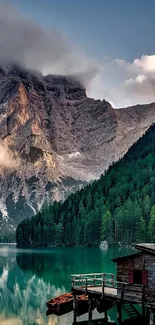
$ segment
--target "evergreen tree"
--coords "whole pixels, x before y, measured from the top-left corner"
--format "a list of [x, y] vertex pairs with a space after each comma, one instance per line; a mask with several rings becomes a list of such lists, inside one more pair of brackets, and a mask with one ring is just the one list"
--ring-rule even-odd
[[102, 234], [102, 238], [103, 240], [107, 240], [110, 244], [113, 244], [114, 242], [114, 227], [113, 218], [111, 212], [108, 210], [107, 209], [103, 215], [102, 220], [102, 230], [101, 228]]
[[[155, 242], [155, 145], [155, 126], [152, 126], [148, 131], [128, 152], [121, 160], [109, 167], [108, 171], [98, 180], [93, 182], [77, 192], [71, 195], [63, 202], [54, 202], [53, 205], [44, 205], [44, 209], [34, 217], [29, 220], [24, 220], [18, 225], [16, 235], [16, 240], [19, 247], [46, 246], [60, 245], [67, 246], [79, 246], [83, 245], [90, 246], [98, 246], [102, 240], [107, 240], [109, 244], [114, 244], [121, 243], [126, 245], [134, 242], [151, 240], [151, 242]], [[5, 234], [2, 234], [1, 239], [5, 238]]]
[[155, 242], [155, 205], [151, 208], [150, 219], [148, 232], [149, 234], [149, 238], [151, 242]]
[[64, 230], [63, 226], [61, 222], [60, 221], [56, 227], [56, 237], [55, 235], [56, 239], [55, 238], [56, 242], [56, 245], [60, 247], [61, 246], [63, 245], [64, 239]]

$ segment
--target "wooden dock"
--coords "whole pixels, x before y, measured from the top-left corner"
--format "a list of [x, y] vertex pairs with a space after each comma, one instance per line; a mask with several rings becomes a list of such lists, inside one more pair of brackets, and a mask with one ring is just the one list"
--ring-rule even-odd
[[[155, 325], [155, 243], [150, 244], [138, 244], [134, 245], [138, 252], [125, 256], [118, 257], [112, 260], [117, 264], [117, 270], [116, 279], [114, 274], [109, 273], [76, 274], [71, 276], [71, 287], [73, 298], [73, 307], [74, 315], [73, 324], [76, 324], [78, 296], [83, 295], [87, 296], [88, 323], [91, 324], [95, 322], [92, 319], [92, 312], [95, 307], [99, 313], [104, 312], [104, 323], [108, 324], [107, 311], [115, 305], [117, 308], [117, 320], [118, 324], [136, 324], [138, 323], [146, 325]], [[129, 319], [122, 320], [123, 316], [122, 310], [129, 316]], [[136, 308], [136, 304], [141, 305], [141, 312], [139, 312], [139, 308]]]
[[[88, 295], [89, 299], [88, 308], [88, 322], [89, 324], [93, 324], [92, 315], [92, 299], [96, 299], [96, 306], [100, 305], [101, 313], [103, 309], [105, 316], [103, 320], [102, 318], [102, 324], [110, 324], [112, 323], [108, 322], [107, 315], [107, 309], [111, 308], [116, 300], [117, 300], [117, 287], [114, 274], [110, 273], [94, 273], [90, 274], [83, 274], [73, 275], [71, 276], [72, 286], [72, 291], [74, 298], [74, 320], [73, 324], [76, 324], [76, 296], [82, 294]], [[96, 320], [95, 319], [94, 323], [98, 321]], [[99, 322], [100, 324], [100, 320], [98, 320]]]
[[[86, 287], [79, 287], [81, 288], [74, 286], [73, 289], [73, 291], [79, 293], [77, 292], [83, 293], [81, 292], [85, 293], [87, 292], [88, 295], [97, 295], [101, 297], [103, 296], [103, 291], [102, 286], [94, 287], [96, 286], [87, 286], [87, 290], [84, 288]], [[117, 298], [117, 289], [114, 288], [104, 287], [104, 298], [108, 297], [106, 298], [110, 299], [111, 298], [113, 299]]]
[[117, 295], [117, 281], [115, 281], [115, 277], [114, 274], [108, 273], [94, 273], [92, 274], [83, 274], [73, 275], [71, 276], [72, 286], [72, 291], [73, 293], [78, 295], [79, 294], [86, 293], [84, 294], [89, 295], [98, 296], [99, 298], [110, 299], [114, 300], [118, 298]]
[[[139, 286], [133, 284], [121, 282], [115, 280], [115, 275], [111, 273], [93, 273], [91, 274], [77, 274], [71, 276], [72, 287], [72, 291], [74, 298], [74, 310], [76, 310], [76, 296], [79, 295], [84, 294], [88, 295], [89, 299], [89, 306], [88, 310], [89, 320], [89, 324], [91, 324], [92, 316], [92, 310], [91, 303], [92, 299], [96, 298], [96, 301], [100, 303], [101, 309], [103, 308], [105, 315], [105, 319], [104, 317], [105, 324], [110, 324], [108, 323], [106, 306], [108, 306], [108, 309], [112, 308], [115, 303], [117, 307], [118, 320], [118, 324], [127, 324], [123, 321], [122, 323], [122, 309], [126, 312], [130, 318], [130, 322], [132, 320], [140, 319], [142, 325], [145, 315], [145, 307], [143, 299], [144, 297], [143, 293], [144, 285], [137, 285]], [[134, 304], [143, 304], [143, 311], [141, 316]], [[75, 316], [73, 324], [76, 324], [76, 311]], [[154, 325], [154, 323], [149, 322], [144, 324], [149, 324]], [[132, 301], [131, 298], [131, 293], [132, 291]], [[137, 291], [138, 293], [138, 300], [137, 297]]]
[[117, 301], [122, 301], [126, 303], [140, 304], [144, 302], [144, 289], [145, 289], [144, 285], [138, 284], [133, 284], [122, 282], [116, 281], [115, 279], [115, 275], [110, 273], [95, 273], [91, 274], [83, 274], [73, 275], [71, 276], [72, 288], [72, 292], [76, 295], [82, 294], [84, 293], [87, 295], [93, 296], [104, 299], [109, 299]]
[[[145, 324], [155, 325], [155, 243], [143, 243], [134, 245], [137, 251], [129, 255], [117, 257], [112, 261], [116, 263], [117, 272], [116, 279], [114, 274], [108, 273], [76, 274], [71, 276], [72, 287], [72, 291], [74, 298], [74, 310], [76, 310], [76, 296], [80, 294], [86, 294], [88, 297], [88, 309], [89, 323], [91, 323], [92, 317], [92, 300], [96, 299], [97, 306], [100, 305], [99, 310], [105, 310], [105, 321], [107, 317], [106, 306], [108, 311], [110, 305], [116, 304], [117, 310], [117, 320], [118, 324], [127, 324], [129, 319], [122, 321], [122, 309], [128, 314], [130, 323], [137, 320], [137, 323]], [[141, 312], [140, 314], [135, 304], [141, 305]]]

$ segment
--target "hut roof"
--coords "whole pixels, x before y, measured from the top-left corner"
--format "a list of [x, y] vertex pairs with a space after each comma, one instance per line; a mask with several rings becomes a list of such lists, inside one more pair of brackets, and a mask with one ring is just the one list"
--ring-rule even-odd
[[143, 243], [141, 244], [135, 244], [134, 247], [139, 250], [142, 251], [146, 251], [144, 252], [155, 254], [155, 243]]
[[140, 250], [140, 252], [135, 253], [128, 255], [121, 256], [116, 258], [112, 259], [112, 261], [116, 262], [120, 260], [127, 259], [129, 258], [132, 259], [138, 256], [143, 252], [151, 254], [153, 254], [154, 256], [155, 252], [155, 243], [143, 243], [139, 244], [135, 244], [134, 247], [136, 250]]
[[130, 258], [131, 259], [135, 258], [136, 257], [141, 255], [141, 252], [137, 252], [139, 253], [134, 253], [127, 255], [122, 256], [112, 259], [113, 262], [117, 262], [117, 261]]

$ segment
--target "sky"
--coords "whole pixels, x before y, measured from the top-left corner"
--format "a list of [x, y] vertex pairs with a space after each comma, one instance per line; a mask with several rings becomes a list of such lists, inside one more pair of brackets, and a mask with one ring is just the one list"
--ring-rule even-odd
[[[14, 39], [15, 35], [20, 39], [20, 43], [15, 42], [17, 48], [21, 49], [23, 45], [25, 32], [26, 24], [32, 27], [33, 32], [29, 29], [29, 34], [34, 34], [34, 40], [30, 42], [26, 49], [30, 54], [26, 56], [26, 67], [34, 67], [40, 69], [43, 74], [52, 73], [75, 74], [79, 75], [87, 89], [87, 94], [91, 97], [109, 100], [114, 107], [120, 107], [155, 101], [155, 42], [154, 38], [155, 22], [154, 16], [155, 10], [155, 0], [11, 0], [9, 1], [1, 1], [3, 6], [7, 2], [8, 7], [16, 8], [16, 13], [8, 17], [5, 10], [6, 19], [8, 23], [3, 30], [3, 41], [1, 44], [1, 24], [0, 27], [0, 45], [5, 43], [6, 52], [4, 52], [4, 57], [9, 52], [13, 53], [18, 59], [21, 64], [25, 58], [25, 48], [21, 51], [15, 52], [15, 48], [10, 46], [10, 40], [8, 36], [11, 25], [11, 39]], [[19, 25], [23, 27], [23, 34], [19, 35]], [[15, 17], [16, 22], [10, 24], [11, 16]], [[13, 28], [18, 20], [18, 27], [13, 34]], [[0, 23], [3, 19], [1, 13], [0, 15]], [[33, 44], [37, 42], [35, 50]], [[48, 32], [48, 39], [45, 44], [47, 34]], [[22, 18], [25, 25], [22, 24]]]

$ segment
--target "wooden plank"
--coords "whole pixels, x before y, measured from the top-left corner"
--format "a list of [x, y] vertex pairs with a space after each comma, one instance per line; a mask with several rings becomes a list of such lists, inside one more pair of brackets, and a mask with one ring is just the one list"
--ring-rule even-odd
[[[98, 318], [100, 319], [95, 319], [91, 320], [91, 324], [94, 325], [104, 325], [102, 324], [111, 325], [117, 325], [116, 321], [115, 323], [113, 322], [108, 321], [104, 318]], [[88, 321], [86, 320], [84, 320], [80, 321], [82, 320], [79, 321], [75, 323], [72, 324], [75, 325], [79, 325], [77, 324], [82, 325], [88, 325]]]
[[[101, 295], [102, 293], [102, 286], [98, 287], [94, 286], [95, 287], [91, 287], [87, 286], [87, 293], [97, 293]], [[113, 288], [104, 287], [104, 295], [118, 296], [117, 295], [117, 289]], [[85, 287], [74, 287], [72, 288], [74, 292], [79, 291], [85, 291]]]

